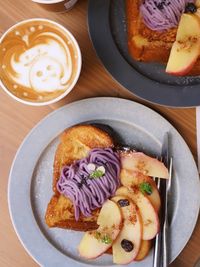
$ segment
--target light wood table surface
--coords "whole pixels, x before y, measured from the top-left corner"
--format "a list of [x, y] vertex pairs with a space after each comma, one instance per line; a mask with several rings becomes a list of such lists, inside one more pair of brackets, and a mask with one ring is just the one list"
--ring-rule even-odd
[[[2, 90], [0, 90], [0, 179], [0, 267], [34, 267], [38, 266], [23, 248], [16, 235], [12, 226], [8, 211], [7, 196], [8, 175], [11, 164], [18, 147], [31, 128], [46, 115], [56, 109], [68, 103], [81, 99], [98, 96], [109, 96], [120, 97], [137, 101], [151, 107], [162, 115], [174, 125], [186, 141], [196, 160], [196, 138], [195, 115], [195, 109], [173, 109], [147, 103], [135, 97], [127, 90], [114, 81], [104, 68], [102, 64], [96, 55], [89, 38], [87, 27], [87, 1], [83, 0], [79, 0], [75, 7], [70, 12], [63, 14], [58, 14], [47, 12], [29, 0], [0, 0], [0, 35], [9, 27], [20, 20], [37, 17], [52, 19], [62, 24], [73, 33], [80, 45], [83, 58], [83, 66], [80, 78], [77, 84], [70, 94], [58, 103], [49, 106], [41, 107], [32, 107], [21, 104], [17, 102], [10, 97]], [[192, 267], [200, 256], [200, 221], [198, 221], [196, 228], [189, 242], [183, 251], [170, 267]], [[184, 229], [179, 230], [184, 232]]]

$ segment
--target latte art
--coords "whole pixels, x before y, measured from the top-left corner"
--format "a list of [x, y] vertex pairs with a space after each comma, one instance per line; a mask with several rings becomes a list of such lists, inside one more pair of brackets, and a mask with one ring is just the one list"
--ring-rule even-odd
[[[51, 92], [55, 90], [65, 90], [68, 82], [72, 74], [72, 65], [70, 52], [68, 47], [62, 40], [62, 39], [55, 34], [49, 33], [48, 32], [44, 34], [38, 34], [32, 42], [31, 48], [21, 53], [19, 57], [17, 56], [18, 52], [18, 47], [10, 54], [8, 59], [10, 63], [11, 72], [9, 74], [12, 80], [19, 85], [24, 86], [28, 88], [32, 88], [37, 91], [44, 91]], [[29, 36], [27, 36], [26, 44], [29, 46]]]
[[0, 45], [0, 72], [1, 80], [8, 90], [18, 97], [31, 101], [46, 101], [56, 97], [61, 94], [69, 88], [77, 75], [78, 69], [78, 59], [80, 59], [79, 52], [71, 36], [67, 34], [55, 24], [45, 21], [34, 20], [20, 25], [9, 32], [2, 41]]

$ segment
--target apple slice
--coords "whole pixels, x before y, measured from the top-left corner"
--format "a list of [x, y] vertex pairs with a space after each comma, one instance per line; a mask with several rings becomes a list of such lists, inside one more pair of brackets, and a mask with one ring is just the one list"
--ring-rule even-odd
[[200, 0], [196, 0], [195, 4], [197, 8], [200, 8]]
[[182, 76], [187, 74], [193, 67], [196, 62], [199, 55], [200, 43], [200, 22], [198, 17], [194, 14], [186, 14], [184, 13], [181, 17], [178, 28], [176, 39], [172, 47], [169, 59], [167, 64], [166, 71], [167, 73], [178, 76]]
[[121, 155], [121, 164], [123, 169], [131, 170], [132, 171], [136, 171], [143, 174], [144, 175], [152, 176], [166, 179], [169, 178], [169, 174], [167, 169], [163, 163], [156, 159], [148, 156], [141, 152], [121, 152], [120, 157]]
[[[176, 40], [177, 41], [184, 41], [194, 37], [197, 38], [199, 38], [200, 36], [200, 31], [199, 26], [200, 28], [200, 23], [198, 18], [195, 14], [189, 14], [183, 13], [180, 20], [177, 31]], [[192, 32], [191, 30], [192, 28]]]
[[198, 59], [200, 46], [198, 42], [194, 44], [188, 43], [187, 49], [184, 49], [181, 43], [175, 42], [172, 47], [169, 59], [167, 64], [166, 71], [168, 73], [172, 75], [179, 76], [183, 76], [187, 74], [191, 71], [197, 60]]
[[148, 176], [146, 176], [141, 173], [124, 169], [122, 169], [120, 175], [121, 184], [127, 187], [134, 187], [135, 189], [136, 185], [139, 189], [143, 183], [147, 183], [150, 184], [152, 191], [151, 193], [144, 193], [145, 195], [151, 202], [157, 212], [160, 210], [161, 203], [159, 191], [158, 190], [156, 184], [153, 179]]
[[[152, 246], [152, 241], [150, 240], [141, 240], [140, 250], [139, 251], [135, 259], [133, 260], [136, 261], [140, 261], [144, 259], [149, 253]], [[109, 248], [108, 252], [107, 250], [106, 253], [108, 254], [112, 254], [112, 248]]]
[[134, 260], [136, 257], [140, 249], [141, 240], [142, 236], [142, 224], [140, 215], [135, 204], [129, 199], [123, 196], [116, 196], [112, 198], [112, 202], [113, 201], [118, 204], [122, 212], [122, 215], [124, 222], [123, 226], [118, 236], [114, 242], [112, 246], [113, 258], [113, 262], [117, 264], [127, 264]]
[[120, 209], [117, 204], [112, 201], [108, 200], [107, 200], [102, 207], [98, 218], [97, 223], [99, 226], [97, 230], [86, 232], [81, 241], [79, 245], [78, 250], [81, 256], [88, 259], [92, 259], [98, 257], [111, 247], [114, 241], [118, 235], [120, 231], [122, 221], [122, 217]]
[[148, 254], [151, 248], [151, 244], [152, 244], [151, 240], [141, 240], [141, 244], [139, 252], [136, 258], [135, 257], [135, 261], [140, 261], [144, 259]]
[[144, 240], [149, 240], [154, 238], [158, 232], [159, 230], [159, 220], [158, 215], [154, 208], [149, 199], [145, 196], [138, 190], [133, 190], [130, 188], [122, 186], [123, 187], [118, 188], [116, 192], [116, 195], [125, 196], [129, 198], [138, 206], [139, 210], [142, 220], [143, 233], [142, 238]]

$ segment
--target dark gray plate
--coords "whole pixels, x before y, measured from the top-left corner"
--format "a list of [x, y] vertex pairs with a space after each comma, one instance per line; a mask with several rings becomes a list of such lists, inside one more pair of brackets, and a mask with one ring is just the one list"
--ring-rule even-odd
[[165, 65], [157, 63], [144, 63], [135, 61], [129, 56], [127, 45], [126, 19], [125, 12], [125, 0], [89, 0], [88, 17], [88, 22], [91, 39], [98, 55], [106, 68], [117, 81], [137, 96], [151, 102], [174, 107], [190, 107], [200, 105], [200, 76], [193, 77], [189, 76], [181, 77], [175, 77], [165, 73]]

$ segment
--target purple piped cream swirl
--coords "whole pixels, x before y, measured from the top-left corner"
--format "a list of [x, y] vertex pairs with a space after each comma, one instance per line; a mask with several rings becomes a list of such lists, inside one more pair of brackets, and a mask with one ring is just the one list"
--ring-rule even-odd
[[[75, 219], [78, 220], [81, 212], [85, 217], [91, 216], [91, 212], [97, 208], [102, 207], [103, 203], [109, 198], [114, 195], [120, 183], [119, 177], [120, 173], [120, 159], [118, 153], [109, 148], [101, 149], [103, 148], [95, 148], [89, 152], [89, 155], [85, 158], [75, 161], [72, 165], [63, 167], [60, 178], [57, 183], [57, 188], [59, 192], [70, 199], [73, 203], [74, 208], [75, 212]], [[97, 170], [99, 166], [104, 169], [105, 173], [100, 177], [91, 177], [92, 171], [88, 168], [92, 164]]]
[[194, 0], [144, 0], [140, 7], [140, 11], [144, 22], [146, 26], [153, 30], [157, 31], [161, 31], [169, 29], [177, 26], [181, 17], [182, 13], [184, 13], [185, 8], [188, 3], [194, 3]]

